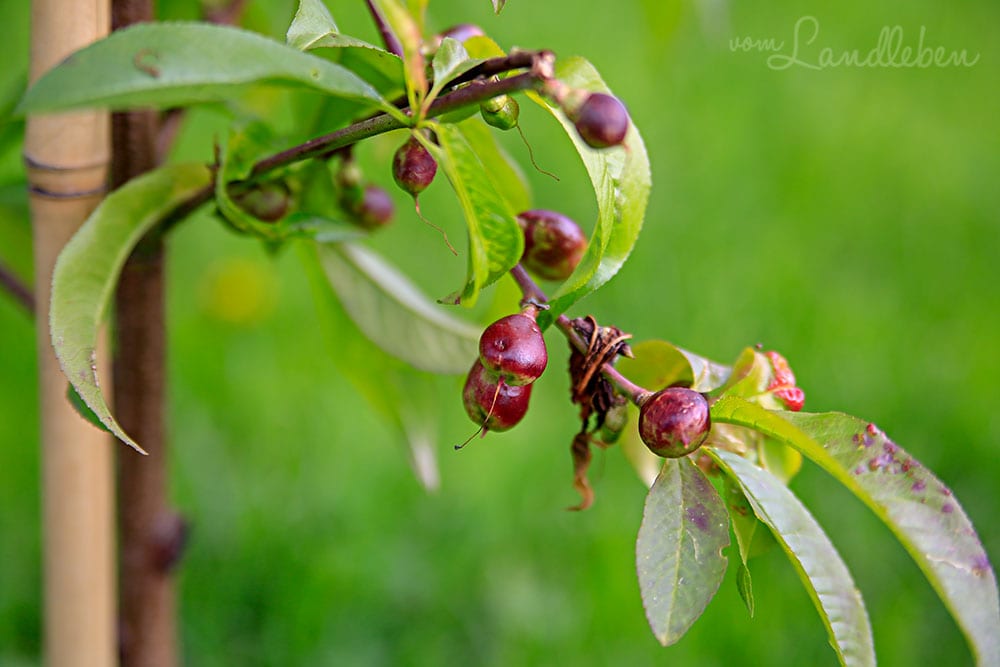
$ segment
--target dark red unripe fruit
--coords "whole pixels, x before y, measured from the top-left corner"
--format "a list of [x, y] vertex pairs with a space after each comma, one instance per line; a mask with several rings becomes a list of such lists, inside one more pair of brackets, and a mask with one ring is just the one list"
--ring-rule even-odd
[[515, 386], [500, 382], [497, 376], [485, 368], [478, 359], [470, 370], [463, 392], [463, 402], [468, 415], [476, 424], [483, 425], [486, 430], [505, 431], [516, 425], [524, 416], [528, 408], [532, 385]]
[[710, 427], [709, 405], [703, 395], [690, 389], [679, 387], [671, 387], [658, 392], [651, 397], [641, 406], [638, 426], [641, 439], [653, 453], [666, 458], [677, 458], [685, 456], [697, 450], [707, 438]]
[[596, 148], [605, 148], [622, 144], [629, 128], [629, 119], [628, 112], [619, 100], [613, 96], [601, 93], [593, 93], [588, 96], [579, 108], [571, 117], [580, 136], [589, 146]]
[[543, 373], [547, 364], [547, 352], [542, 332], [533, 318], [520, 313], [516, 313], [498, 320], [486, 328], [480, 338], [479, 349], [481, 362], [489, 371], [504, 379], [504, 383], [515, 386], [530, 384]]
[[437, 162], [430, 153], [416, 138], [411, 136], [395, 153], [393, 161], [393, 176], [397, 184], [404, 190], [415, 197], [430, 185], [436, 175], [437, 167]]
[[525, 247], [521, 262], [526, 269], [541, 278], [548, 280], [564, 280], [570, 276], [582, 258], [587, 246], [587, 239], [578, 225], [571, 219], [557, 212], [548, 210], [530, 210], [518, 214], [518, 220], [524, 230], [525, 238]]
[[394, 204], [390, 195], [381, 187], [374, 185], [367, 185], [363, 190], [360, 198], [351, 212], [356, 216], [357, 222], [367, 229], [374, 229], [386, 226], [391, 222], [394, 214]]
[[481, 27], [477, 25], [468, 23], [461, 23], [453, 26], [443, 31], [440, 35], [440, 39], [451, 38], [463, 43], [467, 40], [479, 36], [484, 36], [485, 34]]

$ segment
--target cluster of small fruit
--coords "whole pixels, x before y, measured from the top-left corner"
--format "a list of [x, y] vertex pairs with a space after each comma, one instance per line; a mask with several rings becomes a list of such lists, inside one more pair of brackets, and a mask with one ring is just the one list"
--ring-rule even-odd
[[[486, 431], [505, 431], [519, 423], [527, 411], [533, 384], [546, 368], [548, 357], [543, 335], [536, 321], [537, 305], [528, 305], [520, 312], [503, 317], [487, 327], [479, 339], [479, 356], [469, 372], [463, 392], [463, 399], [468, 415]], [[552, 210], [530, 210], [520, 214], [517, 219], [525, 235], [525, 247], [521, 265], [539, 277], [549, 280], [563, 280], [571, 274], [584, 254], [587, 241], [580, 227], [570, 218]]]

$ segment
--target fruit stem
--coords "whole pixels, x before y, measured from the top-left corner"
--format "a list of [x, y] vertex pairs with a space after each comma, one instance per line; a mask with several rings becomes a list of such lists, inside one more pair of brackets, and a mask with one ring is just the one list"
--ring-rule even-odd
[[[652, 392], [630, 381], [609, 363], [605, 363], [601, 369], [602, 375], [614, 386], [617, 391], [628, 398], [636, 405], [640, 405], [648, 399]], [[548, 303], [548, 297], [528, 274], [520, 263], [509, 271], [512, 277], [521, 289], [525, 301], [539, 306]], [[581, 336], [575, 331], [569, 318], [561, 314], [556, 320], [555, 324], [573, 346], [582, 353], [586, 354], [588, 346]]]

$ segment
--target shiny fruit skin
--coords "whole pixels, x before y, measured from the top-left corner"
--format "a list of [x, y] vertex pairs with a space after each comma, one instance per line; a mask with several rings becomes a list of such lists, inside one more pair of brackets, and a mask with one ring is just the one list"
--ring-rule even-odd
[[558, 212], [541, 209], [524, 211], [518, 215], [518, 221], [524, 230], [525, 240], [525, 248], [520, 262], [528, 271], [542, 279], [556, 281], [564, 280], [570, 276], [583, 257], [587, 246], [587, 239], [581, 229], [572, 219]]
[[463, 403], [466, 411], [472, 421], [490, 431], [506, 431], [518, 424], [527, 412], [532, 385], [515, 386], [500, 382], [499, 377], [486, 369], [480, 361], [476, 360], [469, 372], [463, 391]]
[[680, 458], [693, 452], [700, 447], [708, 436], [710, 425], [709, 407], [705, 398], [699, 393], [683, 387], [670, 387], [656, 393], [644, 402], [640, 409], [638, 429], [642, 440], [653, 453], [666, 458]]
[[547, 352], [542, 332], [533, 318], [521, 313], [515, 313], [498, 320], [486, 328], [481, 336], [479, 345], [480, 359], [485, 368], [503, 378], [506, 384], [517, 386], [530, 384], [544, 372], [547, 364]]

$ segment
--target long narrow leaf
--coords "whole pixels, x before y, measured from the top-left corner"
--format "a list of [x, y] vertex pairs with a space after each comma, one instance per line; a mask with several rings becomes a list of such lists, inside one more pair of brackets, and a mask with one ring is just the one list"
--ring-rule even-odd
[[127, 435], [111, 414], [100, 386], [95, 359], [98, 330], [125, 260], [143, 235], [186, 199], [209, 185], [212, 174], [203, 164], [184, 164], [163, 167], [131, 181], [108, 196], [91, 215], [62, 251], [54, 268], [50, 315], [50, 328], [55, 352], [65, 374], [79, 395], [103, 424], [123, 442], [144, 453], [140, 446]]
[[766, 471], [735, 454], [724, 450], [708, 449], [709, 453], [726, 473], [738, 482], [758, 519], [769, 527], [796, 568], [826, 627], [841, 664], [848, 666], [874, 666], [876, 662], [870, 624], [863, 601], [846, 566], [831, 542], [804, 506], [783, 483]]
[[353, 385], [370, 406], [386, 419], [408, 451], [410, 463], [418, 479], [425, 488], [432, 490], [440, 485], [434, 443], [440, 412], [439, 394], [435, 384], [440, 378], [414, 369], [383, 351], [366, 336], [353, 328], [352, 321], [329, 281], [318, 252], [324, 247], [318, 243], [298, 243], [298, 250], [316, 300], [320, 323], [330, 340], [329, 352], [338, 369]]
[[467, 372], [472, 360], [477, 357], [479, 332], [477, 328], [442, 311], [442, 307], [431, 302], [402, 274], [371, 250], [353, 244], [317, 244], [317, 252], [324, 274], [359, 329], [384, 351], [419, 369], [434, 373], [459, 374]]
[[470, 306], [474, 304], [482, 288], [494, 282], [510, 270], [520, 260], [524, 245], [523, 234], [505, 197], [501, 196], [493, 182], [487, 175], [487, 170], [459, 129], [449, 124], [441, 124], [434, 127], [440, 146], [430, 145], [458, 198], [466, 218], [469, 241], [468, 273], [465, 285], [461, 291], [447, 298], [447, 302]]
[[200, 23], [162, 22], [138, 25], [119, 31], [77, 52], [47, 73], [29, 89], [18, 108], [20, 114], [58, 111], [83, 107], [106, 107], [114, 109], [142, 106], [165, 108], [228, 99], [244, 85], [265, 83], [306, 87], [334, 96], [378, 107], [401, 118], [398, 110], [382, 98], [375, 88], [344, 67], [251, 32], [232, 27]]
[[739, 398], [725, 396], [712, 406], [712, 422], [737, 424], [755, 429], [796, 449], [830, 473], [868, 506], [891, 530], [914, 559], [959, 625], [980, 665], [1000, 665], [1000, 606], [995, 575], [980, 541], [969, 519], [949, 489], [932, 473], [893, 442], [875, 425], [841, 413], [810, 414], [781, 411], [772, 412]]

